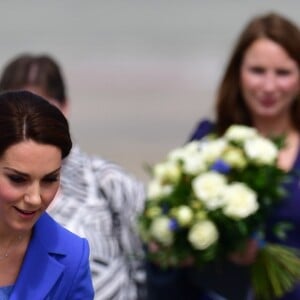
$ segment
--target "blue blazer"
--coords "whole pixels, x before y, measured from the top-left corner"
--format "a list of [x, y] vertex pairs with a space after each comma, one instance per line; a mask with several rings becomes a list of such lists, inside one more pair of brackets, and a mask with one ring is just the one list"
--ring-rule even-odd
[[68, 299], [73, 300], [89, 300], [94, 298], [94, 293], [92, 285], [89, 263], [89, 246], [87, 240], [79, 237], [65, 229], [57, 223], [45, 212], [35, 225], [32, 235], [21, 269], [9, 300], [32, 299], [45, 300], [43, 299], [60, 300]]

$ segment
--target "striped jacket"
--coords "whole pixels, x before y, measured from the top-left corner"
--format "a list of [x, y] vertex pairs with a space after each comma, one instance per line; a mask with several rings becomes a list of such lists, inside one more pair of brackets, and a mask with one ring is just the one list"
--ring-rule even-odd
[[142, 266], [143, 251], [141, 243], [136, 233], [136, 218], [143, 208], [145, 194], [143, 184], [127, 174], [118, 166], [100, 158], [89, 156], [81, 151], [78, 146], [74, 146], [68, 158], [64, 162], [61, 175], [61, 187], [55, 199], [47, 211], [56, 220], [70, 230], [79, 235], [88, 239], [90, 246], [90, 264], [95, 292], [95, 300], [129, 300], [141, 298], [138, 294], [138, 288], [142, 287], [145, 275]]

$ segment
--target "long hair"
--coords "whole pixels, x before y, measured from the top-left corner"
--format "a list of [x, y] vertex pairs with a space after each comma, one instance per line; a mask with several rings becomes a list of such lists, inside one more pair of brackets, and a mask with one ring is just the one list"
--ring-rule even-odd
[[[244, 56], [247, 50], [257, 39], [264, 38], [270, 39], [282, 47], [295, 62], [300, 66], [300, 32], [297, 26], [284, 17], [274, 13], [258, 16], [251, 20], [242, 32], [233, 51], [217, 93], [216, 106], [216, 125], [218, 133], [222, 134], [231, 124], [242, 124], [251, 126], [252, 122], [250, 114], [242, 95], [240, 81], [240, 71]], [[300, 133], [300, 99], [298, 95], [292, 105], [291, 114], [291, 119], [294, 127]]]

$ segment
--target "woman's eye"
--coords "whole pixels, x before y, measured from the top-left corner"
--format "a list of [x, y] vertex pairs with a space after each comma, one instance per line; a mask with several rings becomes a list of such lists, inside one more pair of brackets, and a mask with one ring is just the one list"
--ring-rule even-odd
[[59, 176], [51, 176], [49, 177], [45, 177], [43, 180], [43, 182], [47, 183], [51, 183], [56, 182], [59, 180]]
[[250, 72], [257, 74], [263, 74], [265, 71], [265, 69], [261, 67], [255, 66], [253, 67], [251, 67], [249, 68]]
[[18, 175], [8, 175], [9, 180], [14, 183], [24, 183], [26, 180], [27, 179], [23, 177]]
[[279, 69], [275, 72], [279, 75], [282, 76], [287, 76], [292, 73], [291, 72], [291, 71], [287, 69]]

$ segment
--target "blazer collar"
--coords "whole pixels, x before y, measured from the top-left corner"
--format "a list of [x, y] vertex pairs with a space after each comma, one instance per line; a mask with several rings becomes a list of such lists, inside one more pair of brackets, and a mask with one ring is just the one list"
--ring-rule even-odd
[[[45, 213], [35, 225], [31, 240], [26, 253], [24, 259], [20, 272], [10, 297], [11, 300], [28, 299], [45, 299], [50, 290], [52, 289], [63, 272], [65, 267], [54, 258], [56, 257], [50, 254], [63, 255], [65, 254], [57, 250], [56, 231], [53, 231], [53, 222], [56, 229], [56, 225], [50, 217]], [[48, 231], [50, 226], [52, 230]]]

